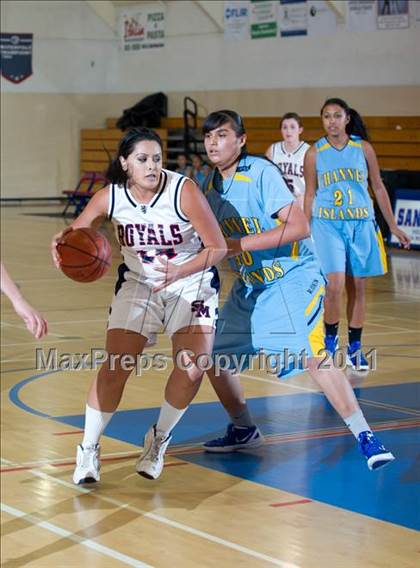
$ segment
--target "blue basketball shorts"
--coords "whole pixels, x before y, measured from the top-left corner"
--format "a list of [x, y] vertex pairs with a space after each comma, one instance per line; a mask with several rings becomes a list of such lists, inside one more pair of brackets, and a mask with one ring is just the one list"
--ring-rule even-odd
[[236, 280], [220, 312], [216, 327], [216, 334], [214, 348], [214, 360], [220, 362], [224, 357], [230, 361], [229, 368], [240, 372], [249, 368], [271, 372], [277, 376], [283, 368], [287, 368], [291, 362], [296, 361], [301, 373], [305, 366], [302, 362], [323, 352], [324, 344], [323, 307], [326, 281], [315, 262], [312, 267], [300, 267], [292, 272], [292, 276], [287, 275], [266, 288], [255, 289], [249, 288], [240, 280]]
[[323, 219], [312, 218], [312, 235], [316, 250], [322, 269], [325, 274], [341, 272], [356, 277], [364, 277], [379, 276], [387, 273], [387, 259], [383, 239], [379, 228], [375, 220], [365, 221], [331, 221]]

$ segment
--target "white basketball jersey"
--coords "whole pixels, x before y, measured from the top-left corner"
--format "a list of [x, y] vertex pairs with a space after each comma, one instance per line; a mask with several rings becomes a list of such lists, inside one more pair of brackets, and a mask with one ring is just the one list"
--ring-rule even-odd
[[182, 213], [180, 202], [182, 187], [188, 178], [178, 173], [162, 169], [161, 178], [158, 191], [153, 199], [148, 204], [142, 204], [136, 201], [128, 188], [123, 186], [111, 185], [109, 189], [109, 204], [108, 215], [114, 224], [116, 236], [121, 248], [124, 261], [128, 268], [137, 275], [140, 281], [145, 281], [151, 284], [158, 279], [162, 279], [163, 273], [153, 270], [157, 266], [163, 266], [156, 258], [162, 255], [175, 264], [181, 264], [196, 256], [202, 247], [201, 240], [190, 222]]
[[283, 142], [278, 142], [271, 145], [272, 153], [272, 160], [280, 169], [283, 177], [289, 188], [295, 196], [303, 195], [305, 191], [305, 185], [303, 167], [304, 158], [306, 151], [310, 148], [309, 144], [302, 142], [295, 151], [291, 153], [287, 152]]

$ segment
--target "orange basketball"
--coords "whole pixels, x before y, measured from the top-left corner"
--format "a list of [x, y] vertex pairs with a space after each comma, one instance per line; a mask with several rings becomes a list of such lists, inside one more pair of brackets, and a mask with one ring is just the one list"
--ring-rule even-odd
[[111, 248], [109, 242], [103, 234], [91, 228], [81, 228], [65, 233], [62, 242], [56, 247], [61, 257], [61, 269], [66, 276], [78, 282], [92, 282], [102, 277], [111, 265]]

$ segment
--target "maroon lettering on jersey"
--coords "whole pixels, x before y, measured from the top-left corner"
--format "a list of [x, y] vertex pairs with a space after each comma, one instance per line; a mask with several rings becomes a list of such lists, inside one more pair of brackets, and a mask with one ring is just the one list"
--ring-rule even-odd
[[144, 238], [144, 233], [146, 229], [146, 225], [144, 224], [135, 224], [135, 227], [137, 231], [139, 238], [139, 243], [140, 245], [144, 245], [146, 244]]
[[117, 228], [118, 239], [120, 246], [125, 246], [124, 233], [124, 226], [122, 225], [118, 225]]
[[125, 237], [126, 247], [130, 247], [134, 246], [134, 226], [131, 224], [127, 224], [129, 225], [125, 225]]
[[183, 241], [180, 228], [178, 224], [171, 224], [170, 227], [170, 231], [173, 238], [173, 245], [177, 245], [183, 242]]
[[157, 227], [157, 229], [161, 242], [160, 244], [165, 245], [171, 245], [173, 244], [172, 240], [166, 240], [164, 232], [164, 227], [162, 224], [158, 224]]
[[146, 244], [149, 245], [158, 245], [160, 244], [153, 227], [153, 224], [149, 224], [147, 228], [147, 240]]

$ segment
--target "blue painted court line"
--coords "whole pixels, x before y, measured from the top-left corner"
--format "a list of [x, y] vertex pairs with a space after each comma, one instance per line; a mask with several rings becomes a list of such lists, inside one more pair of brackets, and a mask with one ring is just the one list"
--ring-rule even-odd
[[33, 375], [27, 378], [13, 386], [9, 393], [9, 399], [17, 406], [29, 413], [33, 414], [47, 418], [50, 418], [50, 415], [34, 408], [24, 403], [20, 398], [20, 392], [27, 384], [38, 380], [44, 377], [54, 373], [59, 372], [54, 370], [52, 371], [48, 371], [44, 373]]
[[[379, 437], [395, 454], [398, 460], [379, 472], [370, 472], [358, 450], [353, 436], [344, 434], [333, 438], [317, 438], [287, 442], [272, 440], [264, 447], [252, 452], [218, 455], [203, 453], [182, 453], [183, 460], [244, 479], [300, 495], [304, 497], [414, 529], [420, 528], [420, 513], [419, 468], [415, 469], [415, 458], [418, 447], [418, 429], [380, 431]], [[317, 429], [327, 432], [342, 425], [342, 421], [323, 397], [308, 393], [294, 395], [256, 398], [248, 401], [253, 415], [264, 435], [281, 435]], [[413, 419], [404, 410], [414, 411], [420, 406], [419, 385], [407, 384], [360, 389], [363, 400], [401, 406], [400, 410], [360, 404], [371, 423]], [[193, 404], [175, 430], [173, 442], [177, 444], [197, 444], [222, 433], [226, 420], [226, 414], [219, 403]], [[141, 444], [144, 433], [157, 420], [159, 408], [116, 412], [106, 431], [105, 435], [134, 444]], [[59, 421], [81, 428], [85, 418], [81, 415], [56, 417]]]
[[369, 471], [364, 460], [359, 454], [353, 436], [296, 441], [285, 444], [271, 444], [254, 451], [226, 455], [202, 453], [182, 454], [181, 459], [208, 468], [305, 497], [344, 509], [414, 529], [420, 530], [420, 455], [415, 456], [419, 446], [419, 436], [415, 429], [394, 431], [383, 431], [379, 433], [381, 441], [395, 453], [397, 460], [385, 468], [376, 472]]
[[[342, 427], [343, 423], [324, 397], [311, 393], [299, 393], [294, 395], [253, 398], [248, 400], [253, 415], [264, 435], [273, 436], [264, 447], [252, 452], [218, 455], [203, 453], [182, 453], [183, 460], [244, 479], [297, 494], [307, 498], [414, 529], [420, 529], [420, 517], [419, 463], [415, 461], [419, 445], [419, 431], [411, 428], [380, 431], [379, 436], [383, 442], [397, 457], [396, 461], [378, 472], [370, 472], [358, 451], [353, 437], [346, 432], [332, 438], [322, 437], [333, 429]], [[417, 419], [413, 412], [420, 409], [420, 384], [409, 383], [358, 389], [362, 408], [369, 422], [401, 422]], [[227, 420], [226, 415], [219, 402], [192, 404], [174, 433], [173, 444], [198, 444], [223, 433]], [[116, 413], [105, 431], [107, 436], [137, 445], [141, 444], [145, 431], [157, 420], [159, 408], [120, 411]], [[23, 403], [19, 397], [22, 387], [43, 375], [26, 379], [10, 390], [10, 399], [23, 410], [80, 428], [84, 425], [84, 415], [52, 417]], [[305, 433], [318, 429], [318, 437], [285, 442], [281, 435]]]
[[[254, 421], [258, 424], [264, 435], [272, 435], [290, 433], [298, 433], [308, 429], [323, 429], [328, 430], [343, 426], [343, 422], [324, 397], [310, 393], [300, 393], [295, 395], [262, 397], [248, 400]], [[198, 444], [208, 439], [222, 434], [228, 418], [219, 402], [206, 403], [193, 404], [188, 410], [174, 432], [172, 444]], [[144, 435], [150, 426], [156, 422], [159, 414], [159, 408], [118, 411], [113, 417], [105, 432], [107, 436], [141, 446]], [[399, 410], [373, 407], [362, 402], [361, 406], [368, 420], [372, 422], [391, 421], [413, 417]], [[84, 427], [84, 415], [74, 415], [70, 416], [55, 416], [55, 420], [80, 428]]]

